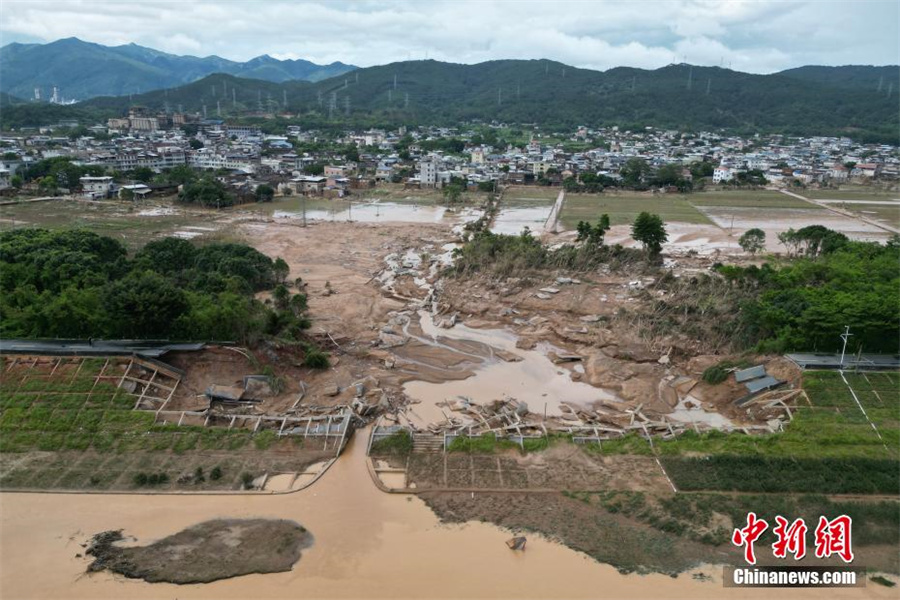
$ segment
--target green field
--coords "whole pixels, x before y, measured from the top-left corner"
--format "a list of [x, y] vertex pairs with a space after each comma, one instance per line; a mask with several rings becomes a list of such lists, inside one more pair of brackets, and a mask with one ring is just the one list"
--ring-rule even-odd
[[[106, 359], [69, 359], [52, 368], [52, 360], [36, 366], [29, 366], [4, 356], [0, 395], [0, 488], [134, 489], [137, 475], [165, 474], [168, 480], [152, 489], [182, 489], [186, 484], [201, 489], [239, 489], [244, 472], [256, 476], [263, 472], [300, 471], [318, 451], [301, 451], [302, 439], [279, 439], [272, 430], [254, 434], [247, 430], [157, 424], [153, 411], [133, 411], [136, 397], [116, 387], [115, 382], [98, 378]], [[217, 466], [222, 476], [214, 479], [209, 476]], [[195, 477], [198, 467], [205, 474], [202, 482]]]
[[638, 214], [645, 211], [658, 214], [666, 221], [701, 224], [711, 224], [711, 221], [691, 204], [687, 197], [678, 195], [652, 196], [644, 194], [567, 194], [560, 217], [562, 224], [568, 229], [574, 229], [580, 221], [596, 222], [603, 213], [608, 214], [612, 225], [631, 224]]
[[821, 189], [805, 190], [800, 191], [799, 194], [808, 198], [815, 199], [856, 200], [862, 201], [867, 200], [880, 201], [900, 199], [900, 191], [887, 191], [879, 189], [865, 188], [846, 188], [838, 190]]
[[[202, 209], [178, 207], [172, 204], [171, 200], [161, 200], [141, 204], [119, 201], [88, 202], [68, 200], [51, 201], [4, 206], [0, 210], [0, 231], [25, 227], [37, 227], [49, 229], [83, 228], [99, 234], [118, 238], [131, 250], [138, 249], [151, 240], [173, 234], [187, 227], [219, 228], [218, 222], [228, 213]], [[208, 236], [212, 231], [195, 230]], [[151, 213], [141, 215], [145, 211]]]
[[[656, 449], [677, 487], [684, 490], [730, 490], [746, 492], [861, 493], [897, 493], [900, 488], [900, 373], [845, 374], [878, 432], [874, 431], [836, 371], [813, 371], [804, 373], [803, 386], [811, 402], [811, 406], [800, 403], [794, 411], [794, 417], [783, 432], [767, 435], [728, 434], [716, 431], [700, 434], [687, 432], [674, 439], [655, 442]], [[619, 440], [607, 441], [592, 450], [607, 454], [651, 454], [651, 448], [644, 438], [632, 434]]]
[[816, 205], [794, 197], [774, 191], [766, 190], [730, 190], [727, 191], [700, 192], [688, 195], [680, 196], [694, 205], [700, 207], [718, 206], [723, 207], [770, 208], [793, 208], [820, 209]]
[[502, 201], [505, 203], [510, 200], [545, 200], [551, 203], [557, 198], [560, 191], [560, 187], [526, 186], [514, 186], [504, 190]]
[[900, 228], [900, 202], [895, 206], [891, 206], [880, 204], [867, 204], [863, 203], [841, 204], [833, 204], [836, 208], [840, 208], [852, 212], [857, 213], [864, 217], [874, 220], [879, 221], [896, 228]]

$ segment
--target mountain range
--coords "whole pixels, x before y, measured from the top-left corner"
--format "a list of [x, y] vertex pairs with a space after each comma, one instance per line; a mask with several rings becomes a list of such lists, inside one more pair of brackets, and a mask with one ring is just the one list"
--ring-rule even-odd
[[134, 44], [110, 47], [73, 38], [67, 38], [44, 44], [11, 43], [0, 48], [0, 78], [4, 92], [23, 98], [32, 99], [35, 87], [40, 87], [43, 100], [49, 98], [54, 85], [65, 99], [83, 100], [99, 96], [114, 96], [135, 94], [182, 85], [214, 73], [226, 73], [242, 77], [277, 82], [292, 80], [318, 81], [350, 71], [357, 67], [338, 62], [323, 66], [304, 60], [279, 60], [265, 54], [245, 62], [236, 62], [216, 56], [199, 57], [174, 55]]
[[752, 74], [716, 67], [675, 64], [653, 70], [619, 67], [604, 72], [577, 68], [549, 60], [497, 60], [469, 65], [426, 60], [401, 62], [357, 69], [316, 81], [293, 79], [271, 81], [220, 72], [197, 79], [194, 70], [190, 83], [139, 94], [93, 98], [68, 108], [17, 100], [3, 71], [3, 90], [11, 95], [0, 95], [0, 120], [5, 127], [47, 124], [66, 116], [88, 120], [124, 115], [135, 104], [154, 110], [203, 112], [209, 117], [235, 118], [271, 113], [292, 113], [298, 121], [312, 125], [456, 124], [470, 120], [534, 123], [544, 126], [617, 125], [632, 128], [650, 126], [691, 130], [725, 130], [745, 134], [776, 132], [803, 135], [847, 135], [856, 139], [897, 144], [900, 127], [900, 70], [895, 66], [806, 66], [766, 75]]

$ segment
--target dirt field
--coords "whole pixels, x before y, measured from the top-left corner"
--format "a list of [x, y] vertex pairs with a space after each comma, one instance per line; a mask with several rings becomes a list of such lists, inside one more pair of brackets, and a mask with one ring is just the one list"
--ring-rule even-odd
[[640, 491], [665, 491], [669, 488], [661, 470], [650, 456], [612, 456], [590, 455], [576, 445], [560, 444], [546, 451], [524, 455], [515, 450], [493, 455], [458, 453], [431, 454], [417, 453], [410, 455], [408, 463], [407, 484], [418, 490], [439, 489], [503, 489], [516, 490], [535, 489], [576, 490], [621, 489]]
[[256, 519], [246, 520], [230, 520], [220, 519], [201, 523], [146, 546], [121, 546], [116, 543], [122, 540], [121, 532], [113, 531], [96, 534], [85, 553], [95, 559], [86, 570], [90, 572], [109, 570], [129, 578], [140, 579], [153, 583], [162, 582], [181, 584], [204, 583], [254, 573], [276, 573], [290, 570], [300, 557], [301, 551], [311, 545], [312, 537], [303, 527], [293, 521]]

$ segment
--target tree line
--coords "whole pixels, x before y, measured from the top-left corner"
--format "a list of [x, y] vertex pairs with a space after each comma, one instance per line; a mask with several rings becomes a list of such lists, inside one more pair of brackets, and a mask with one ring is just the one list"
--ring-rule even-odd
[[[0, 234], [0, 336], [11, 338], [81, 338], [203, 340], [233, 341], [251, 345], [267, 336], [298, 343], [309, 356], [319, 351], [305, 339], [304, 332], [310, 326], [305, 293], [291, 293], [286, 284], [289, 268], [281, 258], [274, 260], [246, 245], [234, 243], [213, 243], [201, 246], [174, 237], [151, 241], [130, 258], [120, 241], [83, 230], [17, 229]], [[256, 299], [256, 293], [272, 289], [274, 301], [266, 303]]]

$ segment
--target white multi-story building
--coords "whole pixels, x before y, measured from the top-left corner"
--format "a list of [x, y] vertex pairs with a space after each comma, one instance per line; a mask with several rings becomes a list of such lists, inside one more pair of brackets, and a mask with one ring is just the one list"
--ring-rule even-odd
[[85, 197], [90, 198], [105, 198], [109, 196], [113, 183], [113, 178], [109, 176], [86, 176], [79, 179]]
[[420, 185], [423, 187], [435, 187], [437, 180], [437, 164], [432, 160], [419, 161], [418, 168]]
[[734, 176], [732, 169], [725, 167], [715, 167], [713, 174], [713, 182], [717, 184], [724, 181], [730, 181]]

